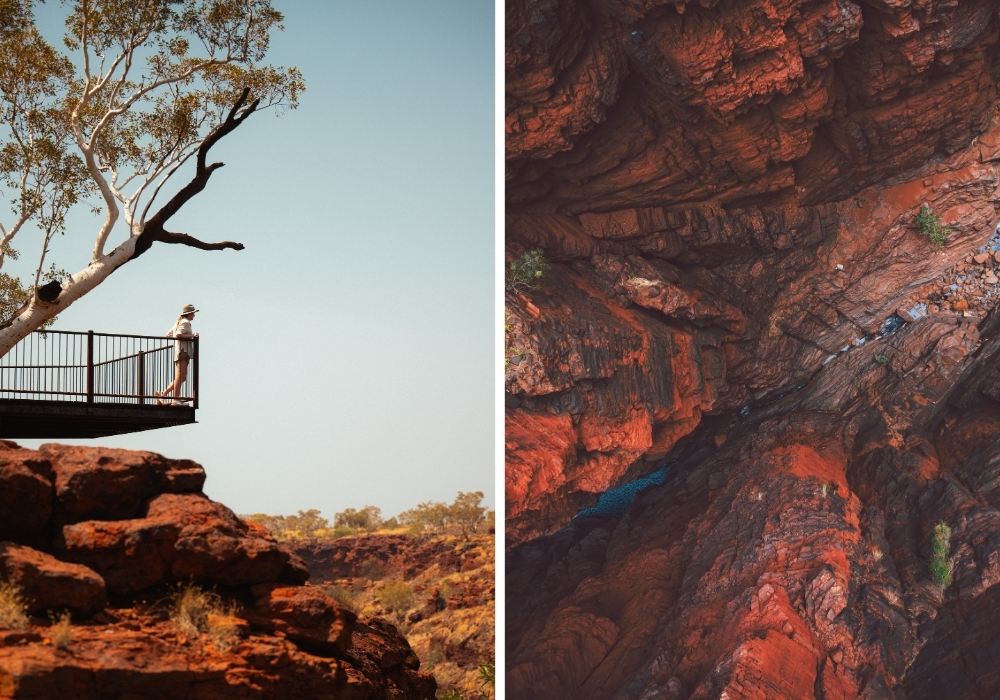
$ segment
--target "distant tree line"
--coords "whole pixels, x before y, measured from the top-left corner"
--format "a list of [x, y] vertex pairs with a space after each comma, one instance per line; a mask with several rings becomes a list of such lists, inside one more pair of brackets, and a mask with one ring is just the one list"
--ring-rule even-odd
[[305, 537], [337, 537], [391, 530], [406, 527], [409, 534], [459, 532], [466, 539], [484, 523], [493, 519], [493, 513], [480, 504], [485, 494], [478, 492], [459, 492], [451, 505], [441, 502], [427, 501], [392, 518], [382, 519], [380, 507], [368, 505], [360, 509], [351, 508], [335, 513], [333, 525], [321, 515], [319, 509], [299, 510], [297, 515], [282, 516], [259, 513], [241, 516], [244, 520], [264, 526], [278, 539], [285, 539]]

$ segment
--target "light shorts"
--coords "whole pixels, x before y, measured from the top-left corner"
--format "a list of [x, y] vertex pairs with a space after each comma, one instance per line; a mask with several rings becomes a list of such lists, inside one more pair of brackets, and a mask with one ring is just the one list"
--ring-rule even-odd
[[182, 359], [188, 361], [190, 360], [190, 356], [186, 351], [182, 350], [179, 354], [177, 358], [175, 358], [175, 363], [179, 363]]

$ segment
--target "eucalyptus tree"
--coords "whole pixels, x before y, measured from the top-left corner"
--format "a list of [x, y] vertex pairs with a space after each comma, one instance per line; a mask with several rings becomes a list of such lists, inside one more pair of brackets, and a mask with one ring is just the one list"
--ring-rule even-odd
[[[294, 109], [305, 86], [299, 69], [268, 66], [264, 61], [272, 31], [281, 30], [282, 15], [266, 0], [65, 0], [66, 19], [62, 50], [49, 43], [36, 26], [33, 0], [0, 0], [0, 178], [4, 181], [9, 213], [0, 211], [0, 267], [21, 252], [38, 251], [33, 281], [24, 283], [0, 269], [0, 354], [106, 280], [116, 269], [146, 252], [155, 242], [181, 244], [204, 250], [243, 249], [242, 243], [227, 241], [208, 243], [188, 233], [167, 230], [169, 219], [202, 190], [222, 163], [209, 161], [209, 150], [257, 111]], [[71, 273], [59, 269], [47, 259], [54, 234], [94, 236], [92, 254]], [[67, 230], [67, 214], [77, 206], [89, 206], [98, 214], [93, 230]], [[182, 166], [193, 160], [193, 175], [185, 182], [178, 182]]]

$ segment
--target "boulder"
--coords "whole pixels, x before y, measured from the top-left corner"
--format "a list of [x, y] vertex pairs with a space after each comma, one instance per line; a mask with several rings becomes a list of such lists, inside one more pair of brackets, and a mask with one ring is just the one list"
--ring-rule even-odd
[[9, 542], [0, 542], [0, 573], [5, 581], [21, 587], [28, 602], [29, 612], [68, 609], [88, 616], [104, 608], [107, 597], [105, 582], [96, 572], [83, 565], [63, 562], [50, 555], [28, 547]]
[[55, 485], [55, 507], [57, 520], [62, 524], [91, 520], [116, 520], [140, 516], [144, 500], [152, 496], [164, 493], [199, 493], [205, 481], [205, 472], [201, 466], [191, 460], [172, 460], [155, 453], [106, 448], [96, 448], [44, 443], [38, 451], [51, 462]]
[[394, 693], [387, 697], [414, 698], [435, 698], [436, 682], [431, 674], [419, 671], [420, 661], [405, 639], [392, 624], [381, 618], [372, 618], [363, 623], [357, 623], [354, 628], [347, 666], [347, 696], [355, 692], [360, 695], [363, 688], [372, 683], [392, 689]]
[[90, 566], [103, 575], [111, 592], [118, 593], [135, 592], [164, 581], [193, 578], [209, 580], [224, 585], [254, 584], [277, 581], [284, 576], [294, 580], [301, 578], [304, 565], [292, 561], [292, 555], [272, 540], [253, 535], [245, 523], [230, 510], [200, 494], [162, 494], [149, 501], [142, 518], [117, 521], [87, 521], [64, 526], [57, 546], [64, 558]]
[[311, 577], [310, 571], [304, 559], [293, 552], [289, 551], [289, 558], [279, 574], [277, 582], [292, 585], [300, 585], [306, 583]]
[[279, 631], [291, 640], [306, 647], [330, 653], [347, 651], [351, 644], [351, 630], [358, 619], [354, 613], [340, 606], [319, 588], [311, 586], [286, 586], [271, 583], [254, 586], [252, 592], [255, 598], [255, 608], [248, 618], [251, 626], [271, 632]]
[[29, 542], [40, 536], [52, 513], [53, 501], [52, 471], [49, 461], [35, 451], [22, 448], [10, 441], [0, 441], [0, 539]]
[[84, 564], [99, 572], [105, 579], [108, 589], [113, 593], [132, 593], [157, 584], [169, 578], [174, 549], [180, 528], [177, 523], [139, 519], [118, 521], [87, 521], [63, 527], [61, 537], [55, 544], [61, 558]]

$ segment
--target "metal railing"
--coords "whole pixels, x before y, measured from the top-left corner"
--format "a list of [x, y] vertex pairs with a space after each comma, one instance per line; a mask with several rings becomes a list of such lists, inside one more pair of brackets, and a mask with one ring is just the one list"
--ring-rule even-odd
[[177, 340], [164, 336], [144, 336], [46, 330], [34, 332], [22, 340], [0, 359], [0, 398], [82, 402], [93, 404], [158, 405], [158, 400], [168, 403], [175, 400], [173, 392], [163, 398], [158, 396], [175, 378], [175, 348], [179, 343], [189, 354], [186, 378], [176, 399], [182, 405], [198, 408], [198, 337]]

